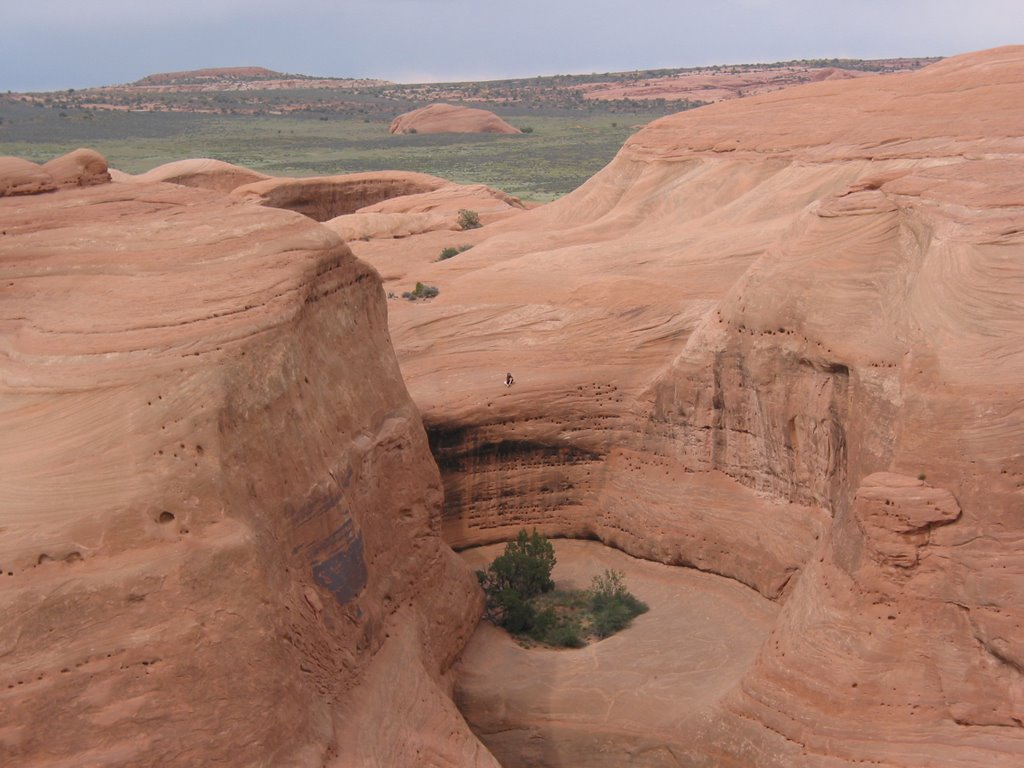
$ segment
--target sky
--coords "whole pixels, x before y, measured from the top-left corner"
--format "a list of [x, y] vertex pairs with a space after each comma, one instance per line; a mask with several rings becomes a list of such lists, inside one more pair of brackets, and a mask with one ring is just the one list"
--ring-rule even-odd
[[1024, 43], [1024, 0], [639, 0], [246, 0], [0, 0], [0, 91], [55, 90], [130, 82], [152, 73], [224, 66], [263, 66], [277, 71], [323, 76], [380, 78], [402, 82], [472, 80], [818, 58], [880, 58], [900, 56], [943, 56], [1002, 45]]

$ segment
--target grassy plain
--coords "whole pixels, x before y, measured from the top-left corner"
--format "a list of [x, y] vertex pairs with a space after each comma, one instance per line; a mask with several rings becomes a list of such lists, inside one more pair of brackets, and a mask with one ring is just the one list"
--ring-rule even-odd
[[199, 112], [92, 110], [67, 106], [31, 104], [0, 96], [0, 155], [16, 155], [41, 163], [80, 146], [92, 147], [107, 157], [111, 167], [137, 174], [169, 161], [195, 157], [212, 157], [278, 176], [308, 176], [379, 170], [405, 170], [429, 173], [462, 183], [486, 183], [528, 200], [548, 201], [571, 191], [608, 163], [635, 128], [678, 108], [624, 112], [602, 109], [600, 104], [573, 110], [496, 110], [513, 125], [531, 127], [534, 132], [518, 135], [388, 134], [389, 119], [404, 110], [404, 104], [380, 116], [311, 111], [279, 115], [214, 114]]
[[[318, 78], [269, 72], [244, 77], [218, 70], [158, 76], [127, 85], [33, 94], [0, 94], [0, 155], [11, 154], [42, 162], [81, 146], [92, 147], [106, 156], [111, 167], [136, 174], [175, 159], [211, 157], [280, 176], [303, 176], [392, 169], [430, 173], [462, 183], [484, 183], [528, 200], [547, 201], [573, 190], [609, 162], [635, 128], [661, 116], [700, 105], [708, 90], [741, 96], [810, 81], [824, 66], [878, 72], [921, 67], [928, 59], [824, 60], [582, 75], [559, 75], [514, 80], [414, 85]], [[522, 135], [388, 135], [389, 122], [399, 114], [438, 101], [489, 108], [514, 125], [533, 129]], [[588, 89], [610, 87], [612, 96], [591, 99]]]

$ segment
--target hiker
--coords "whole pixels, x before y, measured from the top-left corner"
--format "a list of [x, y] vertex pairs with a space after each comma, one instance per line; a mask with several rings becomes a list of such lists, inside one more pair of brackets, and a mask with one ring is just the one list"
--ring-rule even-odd
[[505, 384], [506, 387], [511, 387], [514, 382], [514, 378], [510, 372], [506, 373]]

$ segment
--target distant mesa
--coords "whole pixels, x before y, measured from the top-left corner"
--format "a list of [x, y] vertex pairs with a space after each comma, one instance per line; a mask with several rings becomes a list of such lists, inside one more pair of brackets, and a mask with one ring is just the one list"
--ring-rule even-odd
[[240, 81], [281, 79], [290, 76], [261, 67], [228, 67], [226, 68], [206, 68], [196, 70], [151, 74], [131, 84], [138, 86], [152, 86], [186, 84], [204, 81], [213, 81], [236, 80]]
[[192, 91], [275, 90], [299, 87], [332, 88], [370, 87], [387, 85], [388, 81], [373, 79], [357, 79], [337, 77], [321, 77], [309, 75], [277, 72], [263, 67], [247, 66], [237, 67], [208, 68], [193, 70], [152, 74], [127, 85], [126, 89], [139, 88], [151, 92], [176, 92], [180, 90]]
[[517, 134], [522, 132], [488, 110], [456, 106], [447, 104], [434, 104], [398, 116], [391, 124], [389, 130], [390, 134], [433, 133], [470, 133]]

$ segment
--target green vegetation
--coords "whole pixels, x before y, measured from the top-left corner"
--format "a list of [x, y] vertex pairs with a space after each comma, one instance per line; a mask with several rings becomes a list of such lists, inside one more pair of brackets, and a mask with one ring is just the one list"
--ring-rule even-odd
[[426, 285], [421, 282], [417, 282], [413, 291], [408, 291], [401, 294], [402, 298], [412, 301], [420, 299], [427, 299], [435, 297], [440, 293], [437, 287]]
[[529, 535], [524, 528], [506, 547], [504, 553], [494, 560], [486, 571], [477, 571], [478, 579], [487, 597], [486, 617], [521, 639], [529, 639], [548, 646], [576, 648], [586, 645], [588, 638], [603, 639], [627, 627], [635, 617], [647, 611], [648, 607], [627, 590], [622, 572], [608, 570], [594, 578], [590, 590], [555, 590], [551, 575], [555, 562], [554, 550], [549, 541], [534, 529]]
[[481, 227], [481, 223], [477, 212], [466, 209], [460, 209], [458, 212], [458, 224], [461, 230], [468, 230]]
[[459, 254], [469, 250], [474, 246], [470, 245], [461, 245], [456, 247], [454, 246], [445, 247], [440, 253], [438, 261], [441, 261], [449, 259]]
[[[82, 146], [94, 148], [108, 159], [110, 166], [129, 173], [141, 173], [166, 162], [197, 157], [214, 158], [277, 176], [304, 176], [394, 170], [428, 173], [462, 184], [486, 184], [528, 201], [547, 202], [571, 191], [606, 166], [637, 127], [678, 109], [676, 105], [659, 106], [639, 104], [619, 126], [611, 128], [605, 104], [586, 105], [574, 110], [536, 108], [496, 109], [506, 120], [529, 119], [536, 132], [532, 134], [388, 134], [389, 122], [399, 113], [422, 105], [397, 100], [366, 105], [366, 113], [337, 111], [316, 102], [324, 91], [292, 91], [291, 98], [311, 100], [311, 109], [274, 114], [263, 98], [277, 98], [278, 92], [231, 92], [224, 94], [191, 94], [200, 100], [225, 95], [237, 100], [243, 93], [263, 107], [259, 113], [161, 111], [122, 111], [58, 106], [59, 102], [26, 102], [16, 95], [0, 95], [0, 155], [14, 155], [41, 163]], [[167, 99], [188, 94], [165, 94]], [[471, 104], [493, 109], [493, 105]]]
[[[160, 90], [125, 86], [29, 94], [0, 94], [0, 155], [15, 155], [42, 163], [84, 145], [102, 153], [113, 168], [138, 174], [170, 161], [207, 156], [277, 176], [303, 176], [393, 170], [429, 173], [460, 183], [483, 183], [530, 201], [547, 202], [576, 188], [608, 163], [636, 128], [662, 116], [701, 106], [701, 102], [684, 99], [587, 99], [581, 86], [590, 83], [632, 83], [687, 72], [744, 72], [763, 65], [727, 66], [572, 75], [443, 84], [400, 84], [287, 75], [300, 87], [260, 85], [274, 74], [228, 77], [230, 87], [206, 89], [208, 79], [195, 80], [205, 88]], [[440, 101], [488, 109], [522, 130], [523, 134], [388, 134], [389, 123], [400, 114]], [[832, 59], [775, 64], [799, 71], [814, 66], [836, 66], [874, 71], [923, 66], [932, 59], [857, 61]], [[236, 81], [248, 81], [249, 87], [238, 90]]]

